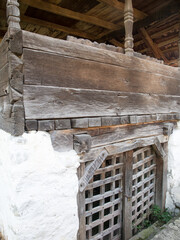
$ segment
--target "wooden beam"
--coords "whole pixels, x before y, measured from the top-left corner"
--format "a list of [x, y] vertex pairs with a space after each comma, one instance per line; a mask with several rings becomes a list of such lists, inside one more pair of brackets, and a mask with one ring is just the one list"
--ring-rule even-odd
[[[97, 1], [102, 2], [116, 9], [117, 10], [122, 11], [120, 12], [124, 12], [124, 8], [125, 6], [123, 5], [126, 5], [122, 2], [117, 1], [119, 0], [99, 0]], [[138, 19], [143, 19], [148, 15], [144, 13], [145, 12], [139, 11], [140, 10], [134, 8], [134, 17]]]
[[115, 39], [114, 38], [108, 41], [114, 45], [114, 46], [124, 48], [124, 44], [122, 43], [121, 43]]
[[[171, 31], [172, 32], [174, 30], [179, 29], [179, 23], [176, 24], [170, 27], [166, 28], [161, 31], [159, 31], [151, 35], [152, 40], [154, 38], [158, 38], [162, 36], [164, 34], [166, 34]], [[142, 44], [145, 42], [142, 40], [140, 40], [134, 43], [136, 44], [134, 44], [137, 48], [137, 46]]]
[[84, 32], [77, 29], [75, 29], [67, 27], [57, 24], [56, 24], [46, 21], [38, 19], [25, 16], [22, 16], [21, 19], [23, 22], [36, 25], [40, 26], [54, 29], [60, 31], [77, 36], [84, 38], [90, 39], [95, 41], [96, 37], [90, 34]]
[[157, 44], [153, 42], [153, 41], [145, 29], [146, 28], [142, 28], [141, 27], [140, 32], [143, 38], [145, 43], [150, 49], [153, 53], [155, 57], [159, 59], [163, 59], [165, 63], [168, 63], [168, 61], [166, 57], [165, 57], [163, 53], [159, 48]]
[[64, 8], [58, 6], [50, 3], [45, 2], [41, 0], [32, 1], [30, 0], [20, 0], [24, 3], [32, 7], [55, 14], [70, 18], [81, 21], [85, 22], [98, 26], [102, 27], [106, 29], [116, 30], [120, 28], [122, 26], [119, 26], [108, 21], [105, 21], [96, 17], [87, 15]]

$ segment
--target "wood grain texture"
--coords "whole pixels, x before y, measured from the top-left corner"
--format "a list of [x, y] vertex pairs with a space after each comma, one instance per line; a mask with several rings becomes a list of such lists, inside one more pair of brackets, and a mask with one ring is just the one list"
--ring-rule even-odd
[[133, 70], [116, 66], [83, 59], [62, 56], [45, 52], [24, 49], [23, 60], [24, 58], [24, 64], [25, 84], [57, 86], [62, 87], [103, 90], [116, 91], [132, 92], [149, 93], [175, 95], [179, 95], [180, 91], [180, 80], [178, 79], [168, 77], [151, 73], [144, 72], [139, 70]]
[[109, 21], [105, 21], [102, 19], [98, 18], [94, 16], [87, 15], [79, 12], [76, 12], [66, 8], [63, 8], [59, 6], [49, 3], [45, 2], [41, 0], [32, 1], [28, 0], [22, 0], [22, 2], [32, 7], [43, 10], [49, 12], [66, 17], [89, 23], [91, 24], [112, 30], [116, 30], [120, 28], [120, 26], [112, 23]]
[[7, 63], [0, 71], [0, 96], [2, 96], [6, 95], [8, 91], [7, 86], [8, 88], [8, 83], [9, 77], [8, 72], [9, 64]]
[[147, 72], [152, 72], [155, 74], [160, 74], [166, 76], [175, 78], [179, 78], [180, 74], [178, 69], [151, 61], [142, 59], [135, 57], [129, 57], [123, 54], [110, 51], [76, 43], [53, 38], [25, 31], [23, 31], [23, 47], [38, 50], [55, 53], [62, 55], [90, 60], [97, 62], [105, 63], [113, 65], [125, 67], [125, 68], [135, 70], [139, 70]]
[[140, 114], [152, 114], [156, 113], [179, 112], [180, 110], [180, 97], [176, 96], [170, 96], [160, 95], [160, 96], [153, 94], [141, 94], [105, 91], [75, 89], [55, 87], [41, 86], [32, 86], [24, 85], [24, 94], [25, 116], [26, 119], [38, 119], [69, 118], [103, 116], [108, 116]]
[[[139, 125], [119, 126], [111, 127], [95, 128], [91, 128], [80, 130], [81, 129], [76, 129], [56, 131], [52, 131], [50, 134], [53, 136], [52, 141], [54, 145], [58, 151], [62, 151], [62, 145], [63, 145], [61, 140], [65, 135], [69, 142], [69, 147], [71, 144], [70, 142], [73, 142], [73, 135], [77, 134], [81, 134], [85, 132], [91, 136], [92, 148], [89, 153], [85, 153], [85, 159], [90, 161], [96, 158], [97, 148], [102, 150], [104, 146], [108, 146], [108, 151], [110, 151], [110, 155], [116, 154], [116, 150], [118, 152], [124, 149], [127, 151], [132, 150], [128, 148], [126, 149], [126, 145], [128, 146], [127, 142], [123, 145], [121, 145], [123, 141], [127, 141], [131, 140], [135, 142], [128, 142], [134, 146], [135, 143], [137, 149], [139, 147], [139, 143], [134, 139], [139, 138], [143, 138], [152, 137], [154, 141], [151, 141], [151, 145], [154, 144], [155, 137], [159, 136], [163, 136], [163, 139], [168, 139], [163, 134], [163, 129], [164, 123], [155, 124], [154, 123], [150, 124]], [[162, 139], [159, 139], [161, 143]], [[142, 143], [142, 141], [139, 142]]]
[[132, 184], [133, 166], [133, 150], [132, 150], [125, 153], [124, 170], [124, 176], [123, 180], [124, 190], [123, 209], [123, 240], [129, 240], [132, 236]]

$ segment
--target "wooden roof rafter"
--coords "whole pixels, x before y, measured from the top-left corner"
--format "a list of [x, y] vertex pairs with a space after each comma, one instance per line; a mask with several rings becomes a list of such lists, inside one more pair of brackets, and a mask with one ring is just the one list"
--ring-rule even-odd
[[32, 1], [30, 0], [21, 0], [21, 1], [29, 6], [45, 11], [55, 14], [70, 18], [88, 23], [105, 28], [105, 29], [116, 30], [122, 27], [119, 25], [112, 23], [108, 21], [103, 20], [93, 16], [91, 16], [77, 12], [64, 8], [63, 8], [51, 3], [45, 2], [41, 0]]

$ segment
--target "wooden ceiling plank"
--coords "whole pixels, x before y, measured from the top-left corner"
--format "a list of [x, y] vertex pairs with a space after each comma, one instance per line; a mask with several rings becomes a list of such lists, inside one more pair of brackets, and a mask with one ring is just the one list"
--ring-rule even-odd
[[41, 0], [31, 1], [33, 0], [22, 0], [20, 1], [32, 7], [49, 12], [66, 17], [89, 23], [94, 25], [102, 27], [106, 29], [116, 30], [120, 28], [122, 26], [117, 25], [107, 21], [105, 21], [96, 17], [87, 15], [64, 8], [58, 6]]
[[23, 22], [33, 24], [35, 25], [44, 27], [57, 30], [60, 31], [77, 36], [93, 40], [97, 39], [96, 38], [96, 37], [92, 35], [79, 30], [63, 26], [46, 21], [35, 18], [28, 17], [26, 16], [22, 16], [21, 18]]
[[159, 48], [157, 44], [153, 42], [153, 41], [146, 30], [144, 29], [146, 28], [141, 28], [140, 31], [141, 34], [145, 43], [152, 51], [154, 55], [157, 59], [163, 59], [165, 63], [168, 63], [168, 61], [166, 57], [165, 57], [163, 53]]
[[[125, 4], [121, 2], [120, 2], [117, 0], [99, 0], [97, 1], [102, 2], [116, 9], [117, 10], [122, 11], [120, 12], [124, 12], [124, 6]], [[134, 8], [134, 17], [138, 19], [143, 19], [148, 15], [143, 12], [139, 10]]]
[[[152, 15], [148, 16], [145, 18], [141, 20], [135, 22], [133, 27], [134, 31], [134, 32], [138, 32], [138, 31], [140, 28], [148, 26], [154, 22], [162, 21], [166, 19], [173, 14], [178, 12], [178, 11], [180, 4], [179, 2], [174, 2], [176, 3], [170, 4], [161, 9], [157, 12], [153, 13]], [[102, 38], [98, 40], [100, 41], [108, 41], [108, 40], [116, 37], [119, 36], [119, 38], [124, 37], [124, 29], [121, 29], [118, 31], [108, 33], [107, 31], [107, 34], [103, 36], [100, 37]]]

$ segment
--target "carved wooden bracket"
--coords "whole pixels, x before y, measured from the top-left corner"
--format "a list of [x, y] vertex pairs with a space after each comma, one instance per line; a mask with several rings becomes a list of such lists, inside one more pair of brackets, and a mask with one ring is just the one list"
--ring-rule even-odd
[[7, 12], [7, 18], [8, 28], [21, 29], [19, 22], [20, 24], [20, 15], [19, 4], [17, 0], [7, 0], [7, 6], [6, 4]]
[[91, 136], [87, 134], [83, 133], [85, 134], [78, 134], [74, 135], [74, 150], [79, 154], [89, 152], [91, 147]]
[[86, 170], [85, 174], [83, 176], [80, 180], [79, 183], [79, 188], [80, 192], [83, 192], [86, 187], [87, 186], [89, 182], [92, 178], [96, 170], [100, 167], [103, 162], [107, 157], [109, 153], [108, 152], [105, 148], [103, 150], [98, 156], [89, 166]]

